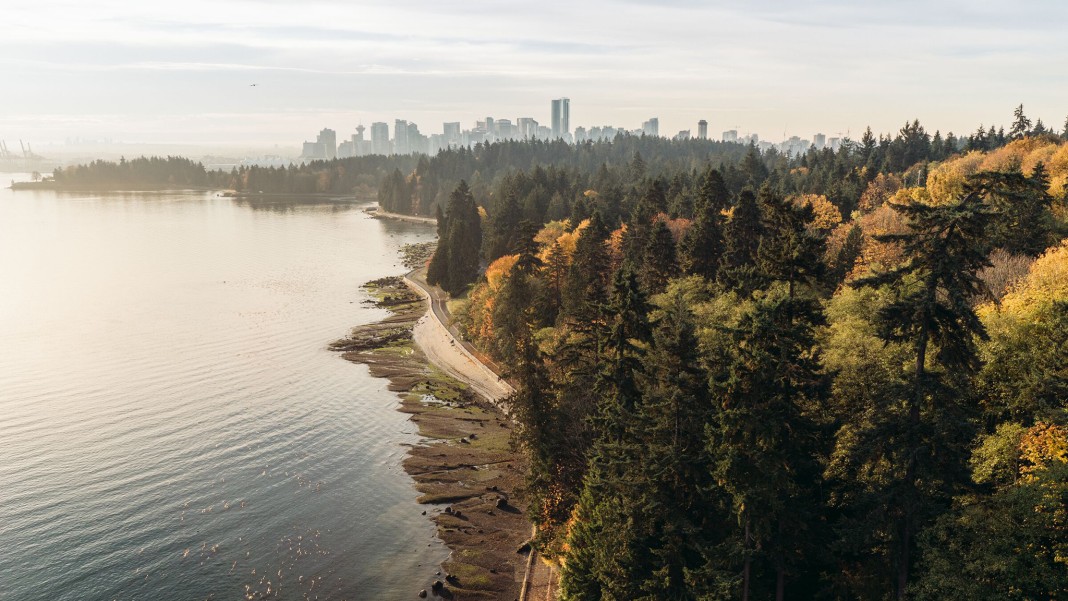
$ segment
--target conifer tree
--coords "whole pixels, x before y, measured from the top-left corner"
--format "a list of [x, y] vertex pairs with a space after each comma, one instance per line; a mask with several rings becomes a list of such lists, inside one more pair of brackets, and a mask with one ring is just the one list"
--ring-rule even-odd
[[[980, 367], [974, 339], [986, 337], [985, 329], [972, 308], [972, 300], [981, 294], [984, 286], [976, 273], [988, 264], [986, 230], [993, 214], [983, 203], [983, 192], [973, 188], [955, 202], [936, 206], [920, 204], [890, 205], [910, 219], [907, 233], [878, 236], [877, 240], [901, 243], [907, 259], [901, 267], [860, 280], [857, 286], [889, 286], [896, 296], [876, 313], [874, 320], [881, 338], [889, 342], [902, 342], [911, 345], [913, 364], [908, 380], [909, 392], [901, 401], [904, 411], [891, 411], [874, 424], [876, 442], [860, 452], [872, 452], [870, 456], [853, 458], [869, 469], [882, 462], [887, 479], [881, 512], [892, 521], [886, 531], [892, 538], [893, 584], [898, 599], [906, 599], [918, 532], [944, 509], [965, 478], [965, 448], [972, 435], [966, 419], [970, 409], [966, 406], [968, 377]], [[937, 371], [928, 368], [931, 358]]]
[[769, 280], [787, 283], [789, 295], [793, 298], [796, 283], [805, 282], [811, 285], [820, 282], [825, 276], [823, 257], [825, 250], [825, 241], [809, 229], [815, 215], [811, 205], [801, 205], [790, 202], [777, 195], [766, 186], [760, 190], [759, 201], [761, 208], [764, 235], [758, 240], [757, 261], [760, 275]]
[[662, 292], [667, 285], [668, 281], [678, 274], [678, 266], [676, 246], [671, 232], [663, 221], [657, 221], [653, 226], [643, 252], [642, 281], [647, 291], [651, 294]]
[[1006, 172], [983, 172], [968, 179], [967, 186], [970, 191], [983, 197], [996, 212], [990, 228], [991, 244], [1014, 254], [1025, 254], [1037, 258], [1053, 241], [1054, 221], [1050, 210], [1053, 199], [1048, 193], [1049, 181], [1048, 173], [1043, 163], [1038, 162], [1029, 178], [1017, 169]]
[[760, 211], [755, 195], [748, 189], [742, 191], [733, 213], [725, 228], [725, 248], [719, 272], [720, 281], [733, 289], [752, 289], [755, 275], [755, 266], [759, 245], [764, 232]]
[[487, 231], [485, 237], [485, 257], [488, 264], [502, 256], [515, 252], [517, 230], [522, 217], [521, 211], [516, 196], [515, 190], [511, 189], [505, 194], [503, 199], [489, 216], [487, 220]]
[[695, 219], [682, 241], [680, 262], [687, 272], [700, 275], [710, 280], [715, 280], [724, 248], [723, 230], [724, 224], [723, 211], [729, 206], [730, 198], [724, 181], [718, 170], [709, 167], [699, 191], [695, 208]]
[[445, 237], [439, 239], [438, 245], [428, 271], [428, 283], [441, 285], [443, 289], [454, 295], [459, 294], [478, 277], [481, 242], [481, 219], [472, 194], [466, 183], [462, 180], [450, 197], [449, 207], [445, 217]]
[[646, 550], [647, 567], [638, 570], [633, 584], [640, 593], [632, 597], [638, 599], [703, 599], [717, 583], [705, 579], [709, 550], [719, 543], [724, 521], [718, 505], [719, 489], [712, 477], [710, 458], [705, 449], [705, 429], [712, 419], [713, 408], [707, 384], [708, 374], [701, 361], [693, 317], [682, 294], [676, 290], [670, 297], [654, 333], [654, 343], [644, 362], [643, 394], [644, 401], [639, 410], [640, 437], [644, 446], [635, 498], [642, 512], [636, 524], [640, 549]]
[[649, 307], [636, 277], [631, 271], [619, 270], [614, 280], [612, 298], [608, 312], [612, 319], [605, 345], [605, 367], [600, 373], [594, 392], [601, 402], [595, 419], [597, 439], [590, 453], [590, 463], [575, 512], [575, 524], [568, 538], [568, 550], [561, 576], [562, 598], [574, 600], [593, 600], [628, 597], [633, 589], [632, 581], [640, 570], [645, 554], [637, 545], [634, 520], [641, 508], [636, 505], [635, 487], [639, 484], [638, 473], [643, 455], [637, 432], [639, 425], [636, 416], [642, 397], [637, 381], [645, 346], [652, 339], [647, 317]]
[[578, 239], [573, 259], [568, 274], [562, 306], [564, 315], [579, 323], [589, 323], [598, 317], [601, 308], [607, 299], [607, 289], [606, 280], [610, 266], [610, 260], [605, 242], [610, 234], [599, 213], [595, 212], [591, 218], [589, 224], [581, 233]]
[[723, 374], [714, 377], [714, 403], [721, 408], [714, 423], [708, 427], [708, 451], [715, 460], [713, 474], [729, 493], [733, 506], [735, 553], [742, 566], [741, 598], [745, 600], [758, 591], [782, 601], [790, 581], [810, 591], [819, 578], [812, 566], [813, 545], [822, 539], [817, 491], [820, 480], [819, 458], [822, 446], [814, 414], [825, 398], [828, 390], [815, 354], [814, 329], [824, 321], [818, 303], [812, 298], [791, 297], [782, 287], [751, 304], [732, 333], [737, 350]]
[[1009, 135], [1012, 139], [1019, 139], [1029, 134], [1031, 130], [1032, 124], [1031, 120], [1024, 115], [1022, 103], [1014, 111], [1014, 121], [1010, 130]]
[[761, 155], [754, 142], [750, 142], [747, 152], [741, 163], [741, 169], [748, 179], [747, 184], [755, 188], [759, 188], [765, 181], [768, 177], [769, 173]]

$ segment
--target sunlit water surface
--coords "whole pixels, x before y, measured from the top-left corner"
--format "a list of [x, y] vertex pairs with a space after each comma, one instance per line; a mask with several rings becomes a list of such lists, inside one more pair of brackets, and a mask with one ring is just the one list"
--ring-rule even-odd
[[284, 200], [251, 203], [200, 193], [65, 194], [2, 190], [0, 194], [0, 598], [7, 600], [110, 599], [236, 599], [266, 593], [280, 599], [410, 599], [431, 577], [446, 553], [416, 502], [413, 484], [401, 469], [405, 446], [419, 440], [385, 383], [326, 349], [353, 325], [380, 319], [385, 313], [365, 305], [362, 282], [403, 271], [396, 252], [403, 243], [430, 240], [431, 226], [371, 220], [354, 204]]

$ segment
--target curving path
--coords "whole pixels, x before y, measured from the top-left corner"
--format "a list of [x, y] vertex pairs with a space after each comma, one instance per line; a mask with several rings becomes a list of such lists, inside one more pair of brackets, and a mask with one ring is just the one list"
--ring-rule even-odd
[[432, 363], [453, 377], [467, 384], [484, 397], [498, 405], [515, 391], [513, 387], [474, 355], [469, 345], [458, 338], [446, 325], [451, 321], [446, 305], [447, 295], [438, 287], [427, 284], [425, 277], [425, 267], [406, 274], [404, 281], [428, 300], [430, 308], [414, 327], [413, 338]]
[[[475, 356], [469, 344], [459, 339], [447, 325], [452, 320], [446, 305], [447, 294], [439, 288], [428, 284], [425, 279], [426, 268], [421, 268], [404, 275], [405, 281], [428, 301], [429, 308], [426, 314], [418, 320], [413, 330], [413, 339], [422, 350], [430, 362], [451, 376], [467, 384], [484, 397], [499, 406], [507, 413], [507, 408], [502, 406], [502, 401], [515, 392], [513, 387], [482, 361]], [[537, 552], [532, 550], [528, 558], [520, 597], [520, 601], [553, 601], [555, 597], [555, 574], [552, 566], [539, 558]]]

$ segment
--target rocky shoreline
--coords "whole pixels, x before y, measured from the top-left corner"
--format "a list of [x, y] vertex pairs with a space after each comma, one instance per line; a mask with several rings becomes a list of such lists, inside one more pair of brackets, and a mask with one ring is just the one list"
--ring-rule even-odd
[[[521, 509], [527, 503], [520, 493], [528, 466], [511, 443], [512, 424], [500, 409], [430, 364], [412, 339], [412, 328], [428, 311], [423, 299], [408, 288], [402, 277], [388, 277], [365, 284], [376, 306], [388, 309], [392, 314], [381, 321], [355, 328], [348, 337], [330, 345], [349, 361], [368, 365], [373, 376], [389, 378], [389, 388], [401, 395], [401, 411], [410, 414], [425, 442], [410, 448], [403, 465], [421, 494], [417, 502], [428, 506], [424, 513], [435, 522], [439, 536], [452, 551], [438, 576], [440, 582], [424, 595], [433, 598], [464, 599], [518, 599], [526, 564], [530, 526]], [[405, 253], [412, 264], [426, 251]], [[424, 596], [423, 591], [413, 591], [413, 597]]]

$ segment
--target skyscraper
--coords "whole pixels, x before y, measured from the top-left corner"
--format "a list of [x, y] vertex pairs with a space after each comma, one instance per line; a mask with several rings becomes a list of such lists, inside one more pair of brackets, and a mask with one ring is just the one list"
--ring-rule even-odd
[[446, 144], [451, 145], [458, 145], [461, 141], [461, 124], [458, 122], [445, 122], [443, 125], [443, 133]]
[[408, 141], [408, 125], [407, 120], [395, 119], [394, 134], [393, 153], [400, 155], [410, 154], [411, 150]]
[[569, 111], [569, 98], [560, 98], [551, 101], [551, 118], [552, 138], [562, 138], [570, 134]]
[[329, 159], [333, 159], [337, 158], [337, 147], [336, 134], [335, 130], [325, 128], [319, 133], [317, 141], [318, 143], [323, 145], [324, 149], [324, 158]]
[[374, 154], [386, 155], [390, 154], [390, 145], [388, 128], [388, 124], [383, 122], [374, 122], [371, 127], [371, 134], [372, 150]]
[[702, 119], [698, 123], [698, 138], [703, 140], [707, 139], [708, 135], [708, 125], [707, 121]]
[[526, 117], [517, 118], [518, 136], [524, 139], [535, 139], [537, 132], [538, 122], [532, 118]]
[[657, 117], [654, 117], [642, 123], [642, 131], [643, 135], [648, 136], [655, 137], [659, 135], [659, 122]]

